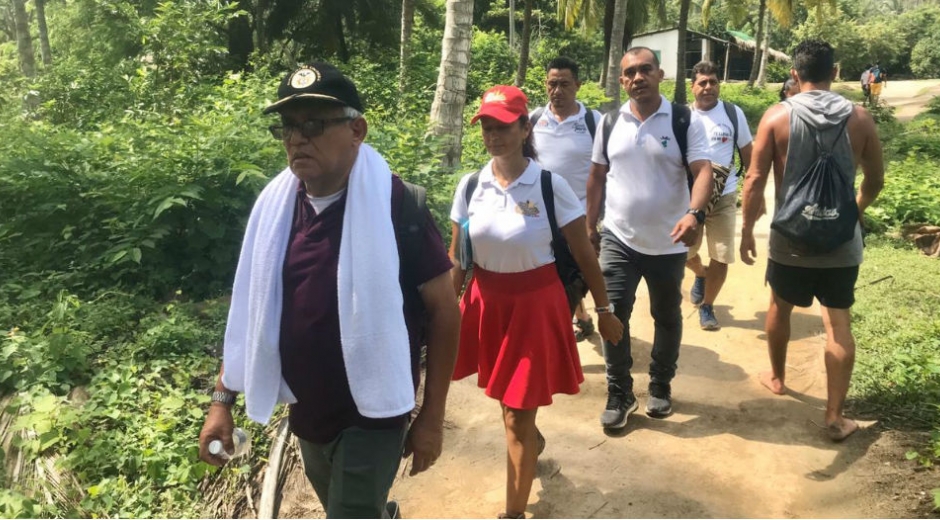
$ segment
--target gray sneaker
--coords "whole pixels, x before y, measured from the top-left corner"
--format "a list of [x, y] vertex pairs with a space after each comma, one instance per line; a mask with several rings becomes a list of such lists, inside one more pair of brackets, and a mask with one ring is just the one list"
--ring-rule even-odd
[[705, 293], [705, 285], [706, 279], [703, 277], [696, 277], [690, 291], [690, 300], [693, 305], [700, 305], [704, 301]]
[[665, 383], [651, 382], [649, 386], [649, 395], [646, 408], [646, 414], [653, 418], [663, 418], [668, 416], [672, 413], [671, 386], [669, 383]]
[[385, 510], [380, 518], [387, 519], [401, 519], [401, 515], [399, 506], [397, 501], [391, 500], [386, 503]]
[[614, 385], [608, 385], [608, 398], [605, 410], [601, 416], [601, 424], [603, 428], [610, 429], [619, 429], [624, 428], [627, 424], [629, 414], [635, 412], [638, 408], [638, 403], [633, 392], [624, 392], [618, 387]]
[[710, 331], [717, 330], [720, 328], [719, 322], [715, 316], [712, 304], [704, 304], [699, 307], [699, 314], [701, 329]]

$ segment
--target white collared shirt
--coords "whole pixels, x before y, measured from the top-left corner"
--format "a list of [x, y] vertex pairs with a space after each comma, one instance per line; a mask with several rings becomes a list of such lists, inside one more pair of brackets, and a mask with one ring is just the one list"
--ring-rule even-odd
[[[525, 171], [504, 189], [493, 176], [492, 160], [481, 169], [477, 187], [472, 196], [468, 207], [465, 196], [468, 181], [472, 174], [465, 175], [460, 181], [456, 189], [450, 217], [452, 221], [460, 225], [468, 221], [474, 262], [489, 271], [508, 273], [528, 271], [554, 262], [551, 231], [541, 189], [541, 165], [531, 159]], [[568, 184], [560, 175], [552, 173], [556, 222], [561, 229], [585, 213], [582, 205]]]
[[[734, 164], [735, 147], [734, 142], [734, 129], [723, 105], [724, 101], [719, 101], [714, 108], [704, 111], [693, 107], [695, 112], [701, 117], [710, 146], [712, 162], [723, 165], [731, 165], [731, 172], [726, 182], [723, 195], [736, 192], [738, 179], [737, 170]], [[740, 107], [734, 106], [738, 121], [738, 135], [737, 148], [743, 148], [752, 142], [753, 138], [748, 126], [747, 121]]]
[[[591, 163], [593, 141], [585, 120], [587, 111], [584, 105], [578, 101], [579, 112], [559, 122], [552, 111], [550, 103], [544, 107], [543, 112], [538, 121], [532, 121], [534, 142], [539, 161], [546, 169], [563, 177], [569, 184], [583, 205], [586, 199], [587, 185]], [[593, 110], [595, 127], [600, 123], [601, 113]]]
[[[689, 209], [690, 195], [687, 175], [672, 128], [672, 104], [662, 95], [659, 110], [642, 122], [631, 113], [629, 101], [621, 106], [608, 145], [608, 154], [611, 164], [607, 176], [604, 227], [612, 232], [617, 239], [638, 252], [649, 255], [675, 254], [688, 251], [683, 243], [674, 243], [669, 233]], [[692, 115], [687, 135], [687, 159], [689, 163], [700, 160], [710, 160], [710, 153], [704, 127], [696, 111], [691, 111]], [[593, 163], [605, 165], [603, 127], [602, 123], [598, 127], [592, 158]]]

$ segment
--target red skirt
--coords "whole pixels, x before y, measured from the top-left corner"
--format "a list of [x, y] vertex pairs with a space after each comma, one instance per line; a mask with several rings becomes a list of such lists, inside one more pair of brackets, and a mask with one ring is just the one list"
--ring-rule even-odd
[[514, 409], [532, 409], [552, 403], [552, 396], [557, 393], [576, 394], [584, 380], [565, 292], [553, 263], [532, 270], [518, 273], [496, 273], [474, 266], [473, 277], [461, 301], [462, 319], [458, 357], [454, 374], [455, 381], [478, 372], [478, 386], [485, 389], [487, 395]]

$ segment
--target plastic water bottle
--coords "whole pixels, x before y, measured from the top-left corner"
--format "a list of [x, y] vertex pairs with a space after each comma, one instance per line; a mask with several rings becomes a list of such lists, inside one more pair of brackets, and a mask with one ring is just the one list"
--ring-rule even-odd
[[250, 438], [244, 430], [236, 427], [232, 433], [232, 439], [234, 446], [234, 451], [230, 453], [225, 451], [223, 441], [219, 439], [211, 441], [208, 448], [210, 454], [220, 457], [227, 460], [243, 456], [248, 454], [250, 450]]

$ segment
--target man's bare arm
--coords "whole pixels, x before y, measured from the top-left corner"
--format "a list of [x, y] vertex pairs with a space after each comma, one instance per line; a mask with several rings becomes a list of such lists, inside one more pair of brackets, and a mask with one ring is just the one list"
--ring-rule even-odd
[[750, 153], [750, 161], [745, 179], [742, 197], [742, 237], [740, 247], [740, 254], [743, 262], [748, 265], [752, 265], [756, 256], [756, 244], [753, 234], [754, 225], [761, 215], [761, 211], [764, 207], [764, 191], [773, 163], [775, 148], [775, 142], [774, 121], [779, 117], [782, 110], [785, 114], [785, 108], [780, 105], [775, 105], [765, 113], [759, 125]]
[[857, 202], [860, 215], [874, 202], [884, 185], [884, 166], [882, 146], [877, 133], [877, 129], [873, 119], [867, 110], [857, 106], [855, 114], [859, 117], [858, 125], [865, 138], [860, 160], [863, 177], [857, 196]]
[[588, 236], [597, 253], [599, 250], [599, 240], [597, 228], [603, 202], [603, 196], [607, 178], [608, 166], [592, 162], [587, 183], [586, 206], [586, 226]]

